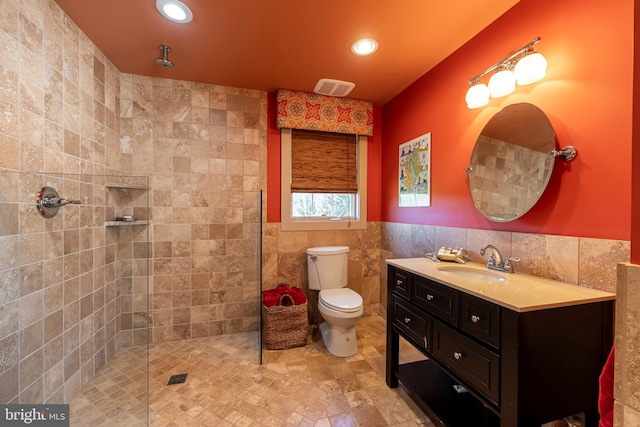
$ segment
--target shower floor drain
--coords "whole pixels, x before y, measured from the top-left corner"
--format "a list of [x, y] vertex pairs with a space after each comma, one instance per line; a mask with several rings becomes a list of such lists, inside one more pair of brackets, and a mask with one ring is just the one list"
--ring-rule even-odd
[[186, 379], [188, 374], [186, 373], [182, 374], [172, 375], [169, 380], [167, 384], [168, 385], [181, 384], [186, 382]]

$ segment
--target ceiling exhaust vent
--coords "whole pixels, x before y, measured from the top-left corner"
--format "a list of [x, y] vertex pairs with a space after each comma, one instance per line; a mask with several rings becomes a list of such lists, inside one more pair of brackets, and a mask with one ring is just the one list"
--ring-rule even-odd
[[343, 97], [349, 94], [354, 87], [356, 87], [354, 83], [332, 79], [326, 79], [324, 78], [319, 80], [314, 89], [314, 92], [319, 94], [324, 95], [339, 97]]

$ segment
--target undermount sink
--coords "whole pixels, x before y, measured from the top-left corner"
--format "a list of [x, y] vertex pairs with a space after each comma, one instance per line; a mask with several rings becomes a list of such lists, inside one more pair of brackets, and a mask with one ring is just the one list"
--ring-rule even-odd
[[508, 281], [506, 276], [492, 271], [459, 265], [441, 265], [436, 268], [439, 271], [456, 275], [462, 278], [479, 281], [500, 282]]

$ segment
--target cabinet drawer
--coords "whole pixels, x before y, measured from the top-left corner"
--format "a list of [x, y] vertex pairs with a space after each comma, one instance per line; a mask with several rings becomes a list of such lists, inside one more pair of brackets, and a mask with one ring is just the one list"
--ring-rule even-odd
[[432, 355], [458, 375], [477, 391], [484, 395], [497, 406], [499, 400], [500, 386], [499, 382], [500, 372], [500, 361], [499, 356], [489, 350], [438, 321], [434, 320], [432, 326], [433, 333], [432, 348]]
[[410, 287], [412, 276], [410, 273], [400, 270], [393, 268], [393, 274], [392, 279], [393, 291], [409, 299], [410, 297]]
[[461, 293], [460, 298], [460, 328], [483, 341], [499, 349], [500, 341], [500, 306], [467, 294]]
[[458, 292], [454, 289], [431, 280], [418, 276], [414, 276], [412, 285], [413, 293], [411, 298], [415, 303], [428, 310], [437, 316], [454, 325], [458, 325]]
[[399, 298], [394, 297], [393, 302], [394, 318], [393, 322], [405, 335], [421, 347], [428, 351], [430, 350], [430, 343], [431, 321], [430, 317], [413, 307], [408, 303]]

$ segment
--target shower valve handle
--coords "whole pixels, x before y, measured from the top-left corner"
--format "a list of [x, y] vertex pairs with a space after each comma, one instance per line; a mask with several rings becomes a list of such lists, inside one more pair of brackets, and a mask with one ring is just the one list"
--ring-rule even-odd
[[64, 206], [68, 204], [81, 204], [81, 201], [77, 200], [69, 200], [64, 198], [54, 197], [52, 198], [46, 198], [41, 201], [41, 205], [48, 208], [60, 207]]
[[36, 198], [36, 207], [39, 213], [45, 218], [50, 218], [56, 215], [59, 208], [69, 204], [81, 204], [81, 201], [62, 198], [60, 198], [56, 190], [51, 187], [46, 186], [41, 188]]

